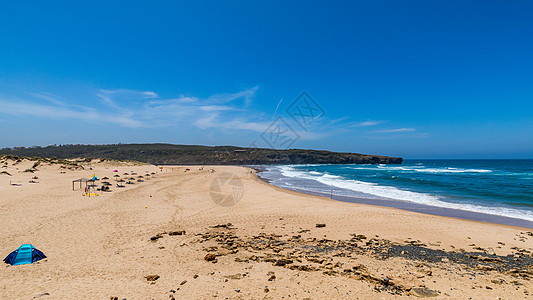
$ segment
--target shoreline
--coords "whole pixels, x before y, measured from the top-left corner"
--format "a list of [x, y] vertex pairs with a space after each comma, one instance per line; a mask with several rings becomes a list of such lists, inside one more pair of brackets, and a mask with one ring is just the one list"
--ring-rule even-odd
[[[263, 182], [250, 167], [218, 166], [194, 167], [189, 165], [165, 166], [162, 171], [157, 166], [104, 163], [85, 163], [84, 168], [65, 169], [61, 166], [44, 164], [34, 173], [23, 172], [35, 163], [27, 160], [17, 163], [9, 161], [7, 169], [13, 176], [0, 176], [0, 233], [4, 237], [0, 242], [0, 252], [5, 256], [22, 244], [30, 243], [48, 257], [33, 264], [0, 268], [0, 299], [30, 299], [45, 294], [51, 299], [71, 299], [73, 291], [89, 299], [301, 299], [410, 299], [425, 292], [446, 299], [501, 297], [516, 299], [529, 297], [532, 285], [533, 231], [519, 227], [456, 219], [379, 206], [345, 202], [285, 189]], [[71, 181], [94, 174], [101, 178], [130, 177], [133, 173], [146, 174], [143, 180], [88, 199], [80, 189], [73, 190]], [[228, 175], [240, 182], [215, 191], [212, 186]], [[235, 185], [243, 191], [229, 203], [213, 196], [213, 192], [235, 197]], [[21, 186], [9, 186], [9, 180], [19, 181]], [[39, 184], [27, 182], [37, 175]]]
[[254, 170], [257, 177], [261, 182], [278, 188], [283, 190], [326, 198], [335, 201], [390, 208], [436, 216], [486, 223], [502, 225], [528, 229], [533, 229], [533, 222], [527, 220], [478, 212], [420, 204], [411, 202], [391, 199], [377, 199], [358, 197], [354, 197], [331, 194], [324, 193], [314, 192], [296, 188], [292, 189], [278, 186], [271, 183], [271, 180], [259, 176], [266, 169], [252, 166], [246, 166]]

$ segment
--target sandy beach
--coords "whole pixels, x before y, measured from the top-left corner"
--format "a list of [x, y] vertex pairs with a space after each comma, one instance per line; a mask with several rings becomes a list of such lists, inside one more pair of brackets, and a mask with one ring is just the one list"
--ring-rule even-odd
[[[3, 263], [0, 276], [0, 299], [7, 299], [259, 299], [405, 299], [425, 296], [443, 299], [528, 299], [533, 292], [533, 269], [532, 265], [533, 234], [531, 229], [436, 216], [383, 207], [340, 202], [321, 197], [292, 192], [265, 183], [249, 168], [230, 166], [166, 166], [161, 171], [158, 166], [107, 162], [88, 162], [80, 169], [61, 168], [60, 164], [41, 164], [34, 173], [23, 172], [35, 163], [27, 160], [17, 163], [9, 159], [1, 170], [10, 173], [0, 175], [0, 253], [3, 258], [24, 243], [31, 243], [48, 257], [34, 264], [11, 266]], [[112, 192], [100, 192], [98, 197], [86, 197], [83, 189], [72, 190], [72, 181], [90, 176], [110, 177]], [[140, 175], [151, 174], [140, 182], [117, 189], [115, 174], [125, 177], [124, 173]], [[28, 183], [35, 175], [37, 183]]]

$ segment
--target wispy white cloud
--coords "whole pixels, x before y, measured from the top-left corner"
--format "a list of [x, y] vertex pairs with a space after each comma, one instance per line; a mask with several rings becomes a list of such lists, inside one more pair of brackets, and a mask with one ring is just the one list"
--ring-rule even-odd
[[367, 121], [358, 123], [352, 125], [352, 127], [363, 127], [376, 126], [381, 124], [385, 122], [383, 121]]
[[182, 96], [178, 97], [180, 98], [169, 99], [165, 101], [180, 103], [193, 103], [198, 102], [199, 99], [195, 97], [186, 97], [182, 95]]
[[59, 97], [53, 94], [45, 92], [30, 92], [28, 94], [37, 99], [44, 100], [55, 105], [61, 106], [65, 106], [89, 110], [93, 110], [95, 109], [86, 106], [70, 104], [64, 102], [60, 100], [59, 101]]
[[62, 105], [63, 103], [56, 98], [58, 97], [50, 93], [44, 92], [37, 92], [39, 93], [33, 92], [27, 93], [35, 98], [47, 101], [51, 103], [56, 104]]
[[245, 105], [249, 105], [253, 100], [258, 89], [258, 86], [255, 86], [255, 87], [248, 89], [235, 93], [225, 93], [215, 94], [211, 96], [206, 99], [206, 102], [215, 104], [220, 103], [222, 104], [225, 103], [231, 102], [238, 99], [244, 99], [244, 101]]
[[0, 106], [2, 106], [2, 112], [14, 115], [23, 115], [56, 119], [73, 119], [83, 121], [102, 123], [109, 123], [129, 127], [137, 127], [141, 125], [140, 122], [136, 121], [125, 116], [100, 112], [92, 108], [86, 109], [77, 109], [70, 106], [48, 105], [19, 101], [0, 99]]
[[431, 136], [431, 134], [426, 132], [409, 132], [405, 133], [402, 133], [386, 135], [374, 134], [369, 137], [369, 138], [377, 140], [396, 140], [415, 139], [419, 139], [426, 138]]
[[377, 130], [372, 132], [379, 133], [398, 133], [413, 132], [417, 130], [413, 128], [395, 128], [397, 129], [393, 129]]
[[145, 98], [149, 99], [152, 98], [156, 98], [160, 97], [154, 92], [150, 91], [145, 91], [140, 93], [145, 96]]
[[[31, 93], [32, 98], [26, 99], [7, 99], [0, 97], [1, 114], [23, 115], [54, 119], [71, 119], [94, 124], [111, 124], [127, 128], [151, 128], [174, 127], [186, 130], [194, 127], [204, 130], [222, 131], [223, 134], [229, 134], [233, 131], [251, 131], [261, 134], [271, 125], [272, 120], [262, 112], [254, 110], [250, 105], [255, 97], [258, 88], [257, 86], [234, 93], [217, 93], [205, 98], [181, 95], [177, 97], [166, 99], [151, 91], [138, 91], [126, 89], [104, 90], [96, 90], [93, 95], [85, 95], [87, 106], [74, 105], [62, 100], [57, 96], [46, 92]], [[304, 140], [316, 140], [334, 134], [336, 129], [344, 127], [339, 120], [339, 124], [322, 118], [323, 126], [315, 126], [309, 127], [307, 132], [303, 131], [297, 124], [291, 124], [292, 129]], [[292, 122], [288, 116], [287, 122]], [[80, 103], [79, 98], [75, 101]]]
[[117, 109], [121, 108], [116, 104], [111, 99], [109, 96], [102, 93], [97, 93], [96, 96], [103, 100], [104, 104], [105, 104], [110, 107]]
[[129, 108], [133, 104], [139, 101], [143, 101], [151, 99], [155, 99], [160, 98], [158, 94], [152, 91], [139, 91], [127, 89], [119, 89], [111, 90], [101, 89], [97, 91], [96, 96], [100, 98], [104, 104], [111, 108], [125, 110]]
[[112, 90], [100, 89], [99, 92], [100, 94], [109, 95], [118, 95], [124, 97], [139, 97], [139, 96], [144, 99], [148, 99], [159, 98], [158, 94], [152, 91], [141, 91], [126, 89], [116, 89]]
[[214, 105], [207, 105], [205, 106], [199, 106], [200, 109], [204, 111], [210, 112], [215, 111], [227, 111], [236, 110], [240, 110], [239, 108], [231, 107], [232, 106]]

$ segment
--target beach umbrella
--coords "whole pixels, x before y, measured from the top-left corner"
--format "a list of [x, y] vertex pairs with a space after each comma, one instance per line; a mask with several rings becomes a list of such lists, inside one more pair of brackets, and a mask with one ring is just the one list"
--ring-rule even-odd
[[117, 181], [119, 182], [125, 182], [125, 180], [121, 179], [119, 180]]
[[138, 178], [145, 178], [141, 175], [139, 175]]
[[108, 180], [110, 178], [106, 177], [103, 177], [102, 180]]
[[115, 175], [113, 176], [115, 177], [119, 177], [121, 176], [117, 174]]
[[126, 172], [127, 173], [122, 174], [126, 176], [130, 174]]
[[108, 186], [110, 186], [113, 185], [108, 182], [104, 182], [103, 185]]
[[157, 173], [153, 172], [151, 174], [153, 175]]
[[114, 170], [113, 172], [118, 172], [118, 170]]

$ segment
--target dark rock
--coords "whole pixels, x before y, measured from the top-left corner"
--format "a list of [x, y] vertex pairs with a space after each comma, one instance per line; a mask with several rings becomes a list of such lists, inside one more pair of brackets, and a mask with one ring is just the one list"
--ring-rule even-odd
[[323, 274], [331, 276], [333, 276], [339, 274], [335, 271], [331, 270], [327, 271], [324, 271]]
[[145, 277], [147, 280], [148, 281], [155, 281], [159, 279], [161, 277], [158, 275], [149, 275]]
[[317, 229], [318, 228], [321, 228], [326, 227], [326, 224], [320, 223], [316, 224]]
[[363, 240], [368, 238], [364, 235], [358, 234], [360, 235], [352, 234], [353, 238], [357, 240]]
[[228, 223], [226, 224], [220, 224], [212, 226], [210, 227], [213, 228], [223, 228], [227, 229], [233, 226], [232, 223]]
[[149, 239], [152, 241], [156, 241], [161, 238], [162, 238], [162, 236], [158, 234], [159, 235], [154, 236]]
[[168, 236], [181, 235], [185, 235], [186, 233], [186, 231], [185, 230], [181, 230], [179, 231], [175, 231], [167, 233], [170, 235]]
[[208, 253], [204, 258], [204, 260], [208, 261], [212, 261], [216, 260], [216, 255], [212, 253]]
[[284, 266], [288, 264], [292, 264], [293, 262], [292, 260], [288, 259], [281, 259], [277, 260], [274, 264], [274, 266]]

